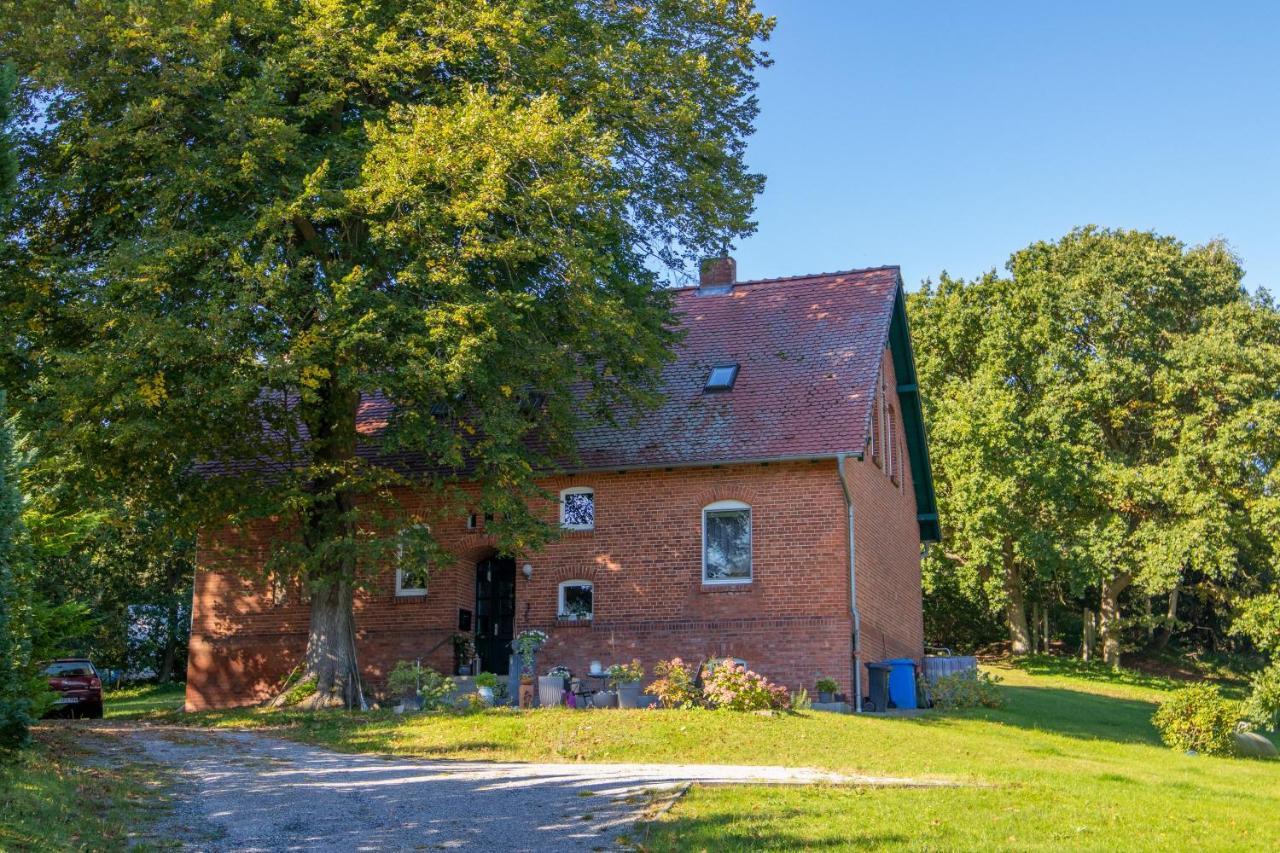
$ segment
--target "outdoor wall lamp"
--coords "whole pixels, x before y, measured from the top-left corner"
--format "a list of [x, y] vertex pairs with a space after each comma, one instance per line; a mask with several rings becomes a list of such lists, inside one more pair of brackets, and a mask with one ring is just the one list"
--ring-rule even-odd
[[522, 573], [527, 580], [531, 580], [533, 573], [533, 566], [529, 563], [525, 563], [522, 567]]

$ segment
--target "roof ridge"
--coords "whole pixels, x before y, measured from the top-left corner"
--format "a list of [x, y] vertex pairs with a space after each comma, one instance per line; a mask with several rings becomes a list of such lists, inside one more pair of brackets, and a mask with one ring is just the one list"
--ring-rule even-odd
[[[901, 271], [900, 265], [894, 264], [881, 265], [869, 267], [777, 277], [738, 281], [733, 284], [734, 288], [743, 286], [767, 284], [788, 283], [815, 279], [836, 277], [893, 270]], [[668, 288], [671, 292], [676, 293], [698, 289], [700, 285], [695, 284], [674, 288]]]

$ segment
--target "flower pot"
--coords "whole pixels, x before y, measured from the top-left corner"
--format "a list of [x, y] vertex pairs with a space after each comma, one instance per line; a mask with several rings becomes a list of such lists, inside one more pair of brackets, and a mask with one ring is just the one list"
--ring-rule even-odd
[[616, 688], [618, 700], [618, 707], [624, 709], [635, 709], [639, 707], [639, 703], [641, 692], [640, 682], [620, 683]]
[[532, 676], [522, 676], [519, 685], [519, 707], [523, 709], [534, 707], [534, 701], [535, 691]]
[[591, 702], [594, 707], [603, 709], [613, 707], [616, 700], [616, 696], [613, 692], [601, 690], [595, 693], [592, 697]]
[[488, 706], [493, 706], [495, 702], [494, 689], [491, 687], [485, 686], [477, 687], [477, 694], [481, 702]]
[[472, 675], [472, 668], [470, 664], [460, 664], [457, 668], [456, 674], [460, 676], [468, 676]]
[[558, 707], [562, 702], [565, 685], [565, 679], [560, 676], [539, 676], [538, 681], [538, 705], [543, 708]]
[[836, 700], [833, 692], [819, 692], [819, 702], [822, 704], [831, 704]]

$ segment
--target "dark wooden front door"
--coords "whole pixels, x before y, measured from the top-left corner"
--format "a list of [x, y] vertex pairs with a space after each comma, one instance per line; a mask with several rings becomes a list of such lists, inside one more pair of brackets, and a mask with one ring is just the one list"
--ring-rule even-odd
[[515, 563], [513, 559], [496, 557], [478, 562], [476, 572], [476, 647], [483, 671], [504, 675], [508, 674], [510, 649], [514, 634], [515, 596]]

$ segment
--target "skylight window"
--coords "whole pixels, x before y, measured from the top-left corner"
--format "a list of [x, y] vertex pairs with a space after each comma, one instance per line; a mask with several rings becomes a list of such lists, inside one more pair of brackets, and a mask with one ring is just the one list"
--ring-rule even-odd
[[726, 391], [732, 389], [738, 372], [738, 364], [718, 365], [712, 368], [704, 390], [709, 391]]

